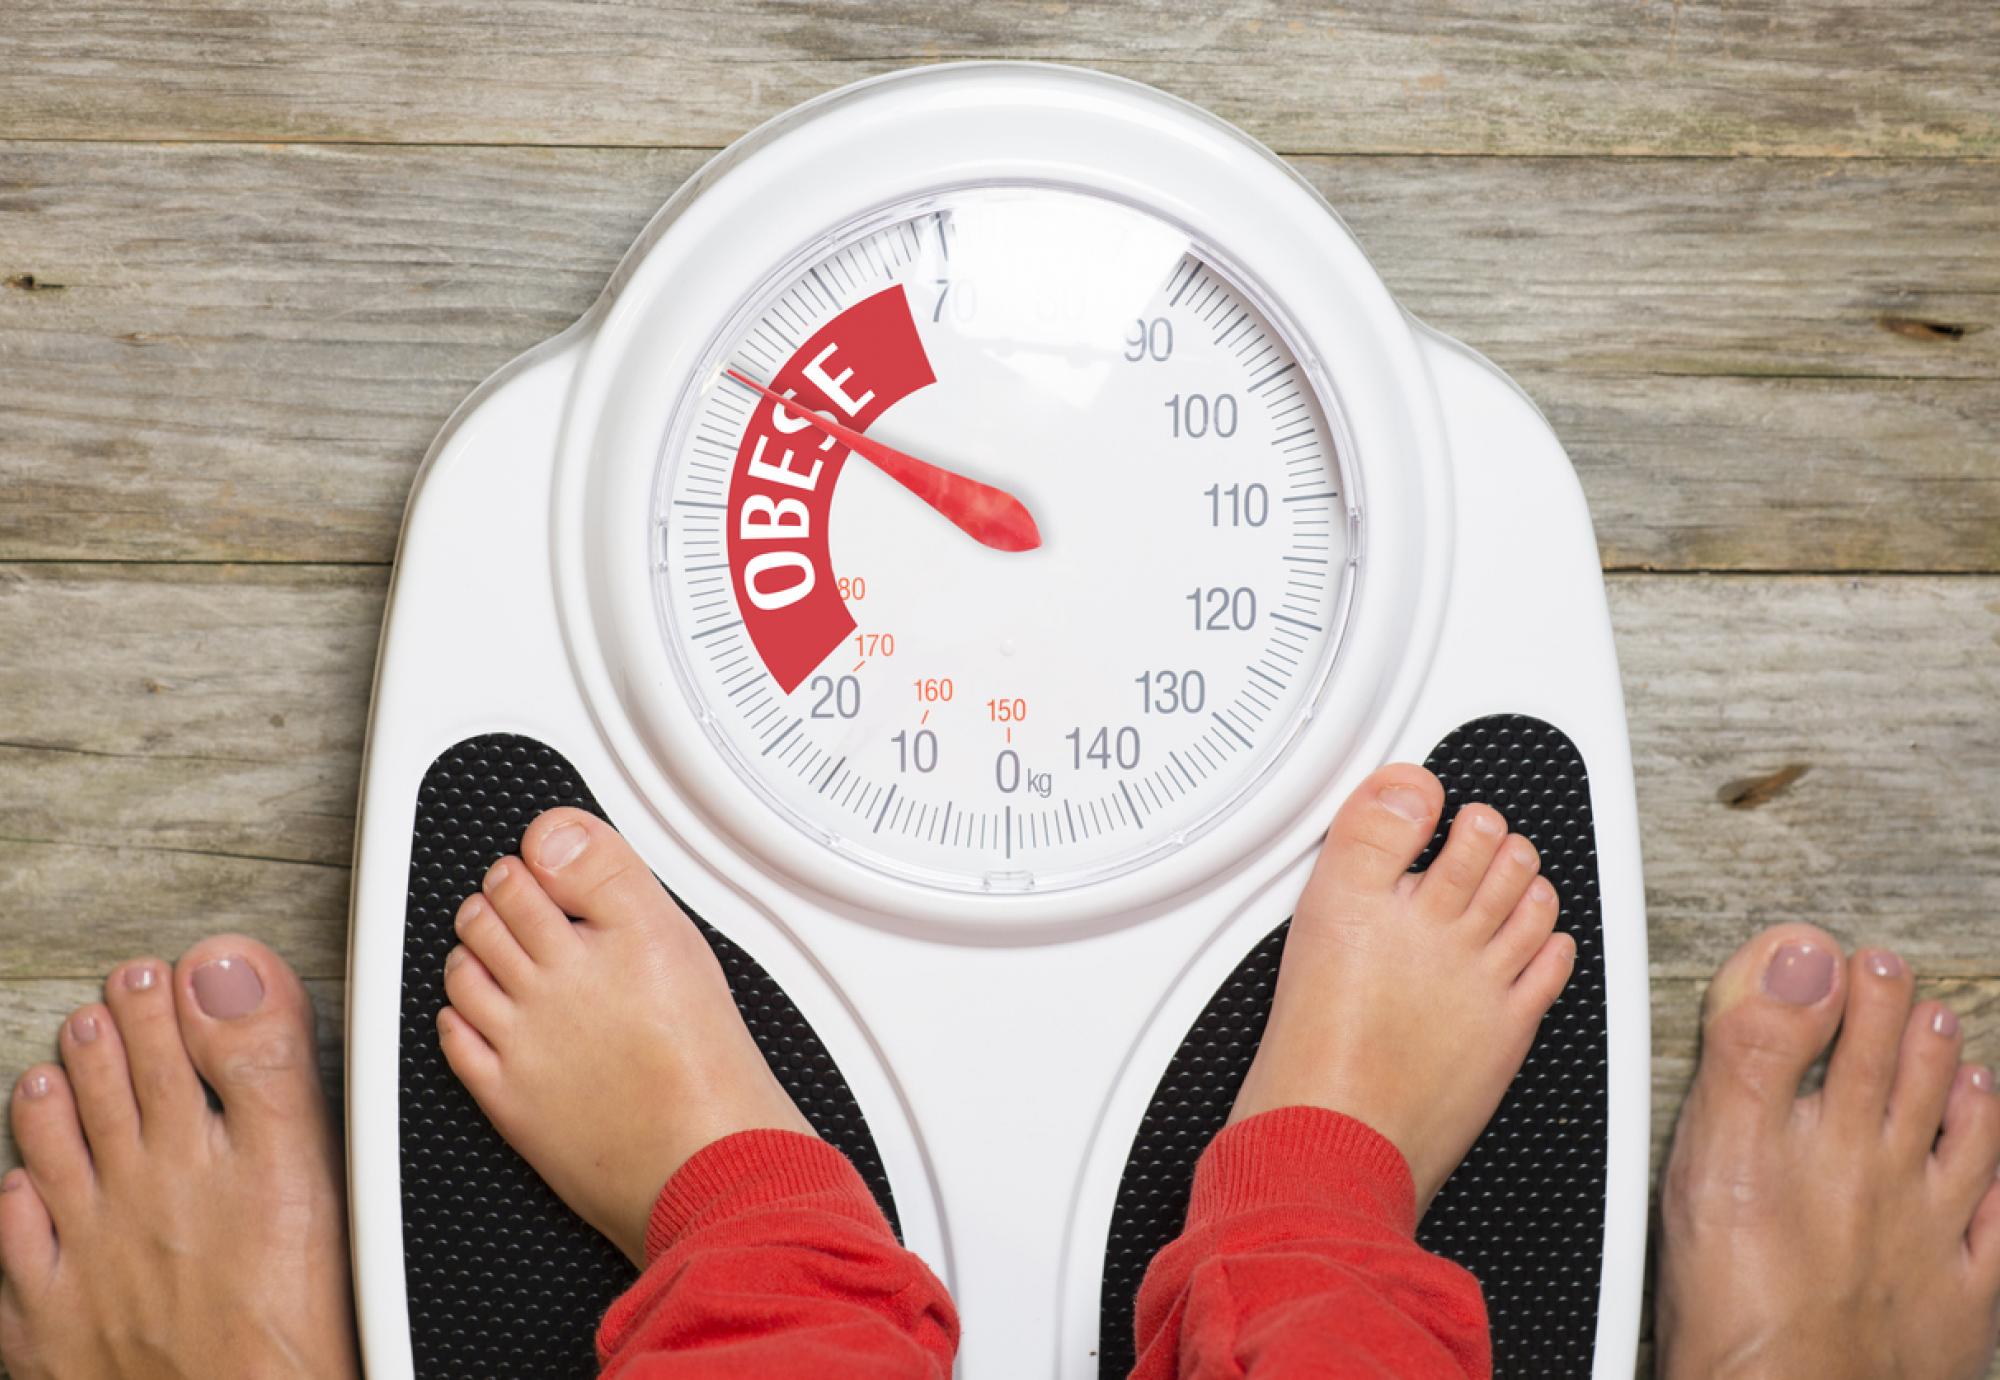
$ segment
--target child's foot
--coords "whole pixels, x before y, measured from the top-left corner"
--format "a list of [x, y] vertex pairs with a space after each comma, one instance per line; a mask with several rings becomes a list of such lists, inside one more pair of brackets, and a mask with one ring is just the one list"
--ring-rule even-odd
[[712, 950], [625, 841], [605, 823], [580, 810], [558, 809], [539, 816], [524, 835], [521, 855], [498, 861], [456, 916], [459, 944], [447, 958], [445, 988], [451, 1003], [438, 1016], [444, 1056], [496, 1127], [568, 1205], [637, 1263], [644, 1263], [647, 1220], [665, 1182], [696, 1150], [737, 1131], [769, 1127], [812, 1134], [812, 1129], [779, 1084], [742, 1021]]
[[[1816, 928], [1786, 924], [1760, 934], [1728, 960], [1707, 992], [1699, 1070], [1681, 1115], [1664, 1180], [1656, 1336], [1660, 1374], [1668, 1379], [1785, 1376], [1967, 1380], [1985, 1375], [1995, 1347], [1996, 1301], [2000, 1301], [2000, 1109], [1989, 1068], [1961, 1065], [1958, 1020], [1936, 1001], [1913, 1004], [1908, 966], [1886, 950], [1862, 950], [1843, 965], [1838, 944]], [[1800, 1096], [1801, 1080], [1835, 1035], [1840, 1028], [1821, 1090]]]
[[[25, 1166], [0, 1179], [0, 1353], [14, 1380], [237, 1380], [249, 1377], [355, 1377], [345, 1226], [335, 1155], [315, 1060], [311, 1005], [297, 977], [269, 950], [247, 939], [224, 935], [198, 943], [173, 969], [156, 959], [125, 963], [107, 979], [104, 1003], [81, 1007], [58, 1037], [63, 1067], [40, 1065], [23, 1074], [12, 1095], [12, 1126]], [[204, 1079], [222, 1105], [213, 1111], [202, 1087]]]
[[1401, 1151], [1413, 1172], [1419, 1214], [1472, 1146], [1525, 1057], [1539, 1022], [1563, 987], [1575, 961], [1574, 941], [1553, 931], [1559, 904], [1532, 846], [1487, 805], [1463, 807], [1434, 865], [1421, 875], [1407, 871], [1432, 839], [1445, 793], [1432, 773], [1412, 765], [1390, 765], [1369, 777], [1339, 811], [1290, 927], [1264, 1037], [1233, 1108], [1232, 1121], [1287, 1105], [1315, 1105], [1351, 1115], [1381, 1133]]

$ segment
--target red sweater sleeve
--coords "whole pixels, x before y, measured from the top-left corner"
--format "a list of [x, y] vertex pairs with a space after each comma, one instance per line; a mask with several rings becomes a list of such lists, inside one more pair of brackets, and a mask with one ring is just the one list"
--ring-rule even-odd
[[611, 1306], [596, 1341], [606, 1380], [762, 1380], [785, 1376], [851, 1380], [946, 1380], [958, 1341], [958, 1317], [942, 1285], [922, 1262], [901, 1247], [858, 1173], [841, 1153], [813, 1136], [762, 1129], [730, 1136], [697, 1152], [667, 1183], [652, 1211], [646, 1240], [647, 1268], [638, 1282]]
[[1487, 1380], [1491, 1373], [1491, 1346], [1481, 1289], [1472, 1274], [1416, 1245], [1414, 1189], [1406, 1162], [1390, 1142], [1354, 1118], [1316, 1108], [1287, 1107], [1247, 1119], [1220, 1132], [1198, 1162], [1185, 1231], [1155, 1257], [1142, 1284], [1135, 1313], [1139, 1361], [1132, 1380], [1301, 1380], [1305, 1379]]

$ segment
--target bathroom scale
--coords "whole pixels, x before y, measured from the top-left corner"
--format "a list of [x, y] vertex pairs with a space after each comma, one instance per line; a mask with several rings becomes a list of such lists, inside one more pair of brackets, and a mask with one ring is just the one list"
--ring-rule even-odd
[[1225, 1117], [1262, 1030], [1287, 921], [1337, 803], [1383, 761], [1427, 761], [1458, 806], [1488, 800], [1540, 848], [1580, 959], [1494, 1121], [1428, 1212], [1420, 1238], [1480, 1278], [1502, 1376], [1629, 1376], [1636, 1347], [1645, 1224], [1649, 1070], [1643, 897], [1629, 746], [1598, 553], [1577, 477], [1537, 407], [1490, 362], [1402, 311], [1332, 208], [1276, 155], [1213, 115], [1136, 83], [1060, 66], [970, 63], [913, 70], [834, 91], [760, 128], [714, 159], [665, 203], [582, 320], [488, 379], [444, 426], [410, 497], [381, 648], [361, 799], [349, 982], [348, 1138], [359, 1323], [370, 1377], [592, 1375], [595, 1323], [635, 1273], [508, 1150], [443, 1064], [434, 1033], [455, 907], [541, 810], [568, 803], [621, 829], [710, 939], [759, 1045], [818, 1132], [853, 1159], [900, 1238], [941, 1276], [961, 1309], [966, 1380], [1121, 1377], [1133, 1362], [1133, 1298], [1148, 1260], [1182, 1225], [1195, 1158]]

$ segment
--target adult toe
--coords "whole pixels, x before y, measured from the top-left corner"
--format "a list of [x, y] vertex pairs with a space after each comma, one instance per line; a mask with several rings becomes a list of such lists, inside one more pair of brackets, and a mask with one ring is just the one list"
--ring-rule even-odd
[[1960, 1222], [1966, 1222], [1981, 1197], [1994, 1182], [2000, 1167], [2000, 1097], [1995, 1097], [1993, 1069], [1983, 1065], [1964, 1065], [1958, 1070], [1947, 1101], [1942, 1130], [1935, 1147], [1935, 1172]]
[[1987, 1185], [1977, 1203], [1966, 1236], [1966, 1248], [1975, 1283], [1988, 1296], [1988, 1300], [2000, 1305], [2000, 1180]]
[[53, 1220], [28, 1171], [17, 1167], [0, 1176], [0, 1278], [17, 1290], [23, 1304], [32, 1303], [56, 1267], [57, 1245]]
[[239, 935], [223, 935], [204, 940], [189, 950], [176, 966], [174, 987], [182, 1035], [193, 1062], [221, 1102], [224, 1123], [233, 1141], [293, 1143], [304, 1137], [323, 1139], [327, 1114], [318, 1073], [311, 1001], [298, 977], [276, 954], [258, 942]]
[[58, 1226], [86, 1205], [94, 1191], [94, 1171], [71, 1089], [63, 1070], [43, 1063], [29, 1068], [16, 1083], [11, 1104], [11, 1128], [25, 1168]]
[[1905, 1023], [1888, 1110], [1888, 1135], [1911, 1159], [1929, 1154], [1940, 1131], [1959, 1062], [1962, 1040], [1958, 1017], [1940, 1002], [1925, 1001], [1912, 1008]]
[[1838, 944], [1822, 930], [1802, 924], [1785, 924], [1762, 931], [1727, 960], [1710, 985], [1705, 1002], [1699, 1065], [1690, 1097], [1690, 1110], [1717, 1119], [1719, 1134], [1769, 1134], [1790, 1117], [1805, 1072], [1826, 1048], [1840, 1020], [1846, 987]]
[[1858, 951], [1847, 963], [1847, 989], [1839, 1038], [1829, 1062], [1823, 1097], [1829, 1116], [1847, 1126], [1875, 1134], [1885, 1118], [1915, 984], [1907, 964], [1887, 949], [1871, 948]]
[[60, 1030], [59, 1047], [86, 1137], [96, 1163], [117, 1162], [137, 1150], [140, 1141], [139, 1114], [129, 1068], [116, 1024], [107, 1007], [93, 1002], [73, 1012]]
[[175, 1010], [171, 968], [161, 960], [143, 957], [118, 966], [107, 978], [104, 989], [105, 1003], [114, 1017], [140, 1114], [142, 1138], [154, 1146], [190, 1143], [206, 1127], [210, 1111], [183, 1038]]

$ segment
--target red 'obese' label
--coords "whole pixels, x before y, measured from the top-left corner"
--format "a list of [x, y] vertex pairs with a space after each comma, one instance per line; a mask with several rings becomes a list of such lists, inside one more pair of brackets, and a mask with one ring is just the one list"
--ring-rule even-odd
[[[837, 479], [851, 453], [804, 416], [770, 400], [758, 399], [735, 458], [725, 515], [727, 552], [732, 585], [751, 642], [780, 688], [789, 694], [856, 628], [838, 589], [828, 556], [828, 516]], [[893, 403], [935, 381], [902, 285], [876, 293], [839, 314], [799, 347], [767, 382], [778, 394], [862, 432]]]

